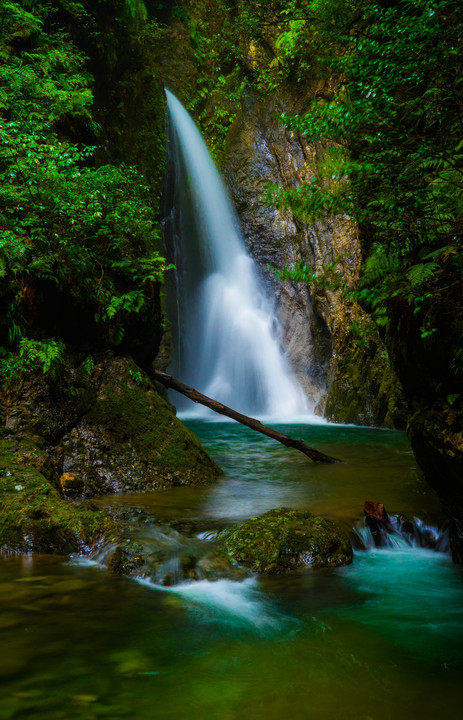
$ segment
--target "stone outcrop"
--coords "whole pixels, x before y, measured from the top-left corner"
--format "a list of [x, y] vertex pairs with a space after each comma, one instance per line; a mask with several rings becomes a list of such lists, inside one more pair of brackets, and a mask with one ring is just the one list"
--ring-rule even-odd
[[59, 378], [51, 379], [38, 374], [29, 377], [6, 398], [7, 404], [2, 407], [5, 423], [0, 451], [0, 547], [9, 551], [57, 552], [62, 554], [87, 549], [120, 530], [120, 525], [104, 513], [96, 511], [84, 502], [84, 498], [103, 493], [127, 491], [144, 491], [175, 485], [185, 485], [213, 482], [221, 471], [209, 457], [195, 436], [176, 417], [170, 404], [159, 395], [146, 374], [128, 358], [107, 358], [94, 365], [91, 375], [67, 361]]
[[85, 552], [98, 543], [120, 531], [120, 524], [105, 513], [94, 509], [83, 502], [71, 503], [64, 499], [63, 494], [57, 486], [58, 469], [52, 457], [47, 452], [42, 438], [6, 435], [0, 442], [0, 549], [2, 553], [31, 552], [66, 554], [73, 552]]
[[277, 508], [218, 534], [219, 540], [230, 557], [235, 561], [259, 573], [274, 574], [284, 573], [300, 568], [336, 567], [349, 564], [352, 560], [352, 548], [346, 533], [331, 520], [316, 516], [309, 512], [283, 508]]
[[151, 489], [174, 485], [210, 482], [220, 474], [220, 469], [209, 457], [195, 436], [175, 417], [172, 406], [159, 395], [146, 374], [127, 358], [109, 358], [96, 364], [90, 376], [81, 368], [68, 364], [59, 380], [53, 381], [37, 375], [25, 382], [17, 397], [10, 399], [6, 427], [18, 437], [38, 436], [42, 438], [55, 462], [62, 487], [63, 473], [67, 490], [70, 475], [78, 477], [84, 486], [83, 493], [88, 496], [103, 493]]
[[330, 420], [377, 426], [404, 427], [403, 399], [376, 328], [357, 304], [327, 282], [325, 287], [278, 279], [274, 272], [300, 263], [306, 266], [319, 278], [329, 273], [345, 288], [354, 290], [360, 273], [361, 253], [357, 230], [350, 218], [327, 216], [323, 221], [311, 222], [301, 219], [291, 210], [280, 209], [265, 201], [269, 182], [284, 189], [291, 189], [313, 179], [317, 164], [323, 153], [323, 143], [310, 143], [302, 136], [285, 128], [280, 114], [301, 114], [310, 96], [303, 98], [289, 86], [285, 93], [260, 103], [250, 90], [242, 96], [241, 108], [228, 134], [223, 167], [241, 222], [245, 241], [275, 299], [277, 315], [281, 326], [281, 337], [290, 365], [318, 414], [326, 414]]

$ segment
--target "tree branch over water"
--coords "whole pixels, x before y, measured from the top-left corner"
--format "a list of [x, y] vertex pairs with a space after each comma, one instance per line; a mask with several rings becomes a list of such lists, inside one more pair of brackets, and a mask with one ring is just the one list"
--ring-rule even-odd
[[278, 441], [287, 447], [295, 448], [303, 453], [315, 462], [335, 463], [341, 461], [306, 445], [303, 440], [294, 439], [276, 430], [265, 425], [259, 421], [238, 412], [204, 395], [193, 388], [184, 384], [170, 375], [155, 369], [154, 374], [155, 379], [166, 387], [177, 391], [189, 398], [194, 402], [204, 405], [219, 414], [224, 415], [246, 426], [271, 438]]

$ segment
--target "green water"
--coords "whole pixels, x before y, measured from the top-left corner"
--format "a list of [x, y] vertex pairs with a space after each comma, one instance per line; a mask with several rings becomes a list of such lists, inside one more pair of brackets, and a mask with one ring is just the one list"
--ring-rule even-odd
[[[224, 580], [163, 589], [109, 574], [104, 568], [69, 559], [32, 556], [6, 558], [0, 562], [0, 719], [119, 718], [182, 720], [318, 720], [361, 720], [461, 718], [463, 701], [463, 574], [445, 554], [412, 548], [398, 551], [380, 550], [356, 553], [352, 567], [237, 582]], [[280, 505], [305, 508], [329, 515], [351, 528], [361, 516], [365, 499], [382, 501], [390, 512], [402, 512], [439, 526], [443, 521], [438, 501], [419, 476], [405, 437], [399, 433], [333, 426], [291, 426], [286, 430], [346, 462], [340, 466], [314, 465], [304, 457], [233, 424], [189, 422], [226, 472], [215, 487], [177, 488], [162, 492], [100, 499], [100, 504], [144, 511], [153, 521], [189, 520], [215, 524], [248, 517]]]

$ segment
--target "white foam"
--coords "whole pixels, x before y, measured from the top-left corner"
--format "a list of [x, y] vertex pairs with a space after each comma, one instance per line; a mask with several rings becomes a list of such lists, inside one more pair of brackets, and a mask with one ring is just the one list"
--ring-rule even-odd
[[263, 595], [259, 592], [256, 579], [251, 578], [240, 582], [224, 579], [213, 581], [204, 580], [167, 587], [157, 585], [145, 578], [136, 578], [139, 583], [163, 592], [176, 595], [184, 599], [188, 608], [196, 614], [204, 621], [217, 620], [231, 620], [235, 623], [249, 625], [258, 630], [275, 630], [280, 629], [287, 619], [279, 613]]

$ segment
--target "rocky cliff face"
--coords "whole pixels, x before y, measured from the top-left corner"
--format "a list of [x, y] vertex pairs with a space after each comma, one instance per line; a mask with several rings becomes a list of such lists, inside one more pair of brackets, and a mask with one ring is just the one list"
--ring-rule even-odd
[[281, 211], [265, 203], [266, 186], [271, 182], [284, 187], [292, 187], [302, 181], [309, 174], [314, 150], [301, 138], [287, 131], [280, 120], [280, 114], [289, 109], [286, 103], [277, 98], [267, 103], [259, 102], [250, 90], [243, 94], [240, 110], [228, 134], [222, 168], [240, 219], [244, 238], [249, 251], [258, 264], [261, 274], [275, 300], [277, 315], [281, 328], [281, 340], [289, 362], [313, 406], [322, 414], [328, 386], [328, 376], [332, 354], [332, 338], [329, 327], [329, 318], [314, 301], [307, 287], [300, 283], [277, 280], [274, 270], [302, 261], [313, 267], [322, 263], [321, 255], [332, 260], [334, 249], [323, 242], [323, 232], [318, 234], [316, 229], [296, 220], [290, 211]]
[[307, 223], [289, 210], [282, 210], [265, 201], [268, 184], [272, 183], [284, 189], [294, 188], [312, 179], [321, 147], [286, 129], [281, 120], [281, 113], [292, 114], [303, 112], [305, 99], [290, 91], [260, 103], [251, 91], [243, 93], [240, 110], [229, 131], [222, 164], [242, 225], [245, 240], [275, 298], [277, 315], [281, 325], [282, 341], [290, 364], [318, 414], [327, 415], [330, 420], [393, 427], [402, 422], [397, 384], [389, 367], [387, 357], [373, 324], [357, 304], [347, 299], [341, 291], [276, 278], [275, 271], [301, 263], [321, 278], [332, 266], [346, 288], [354, 289], [359, 276], [361, 255], [357, 229], [348, 217], [327, 216], [323, 222]]

